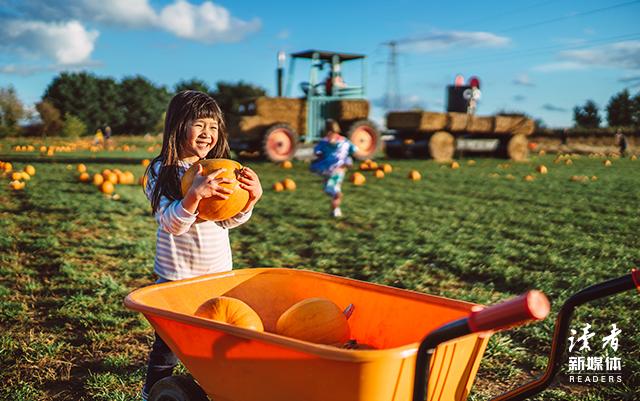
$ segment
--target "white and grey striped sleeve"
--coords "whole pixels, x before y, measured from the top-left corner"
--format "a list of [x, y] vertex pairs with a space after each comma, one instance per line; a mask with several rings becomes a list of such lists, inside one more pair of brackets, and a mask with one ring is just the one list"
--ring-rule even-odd
[[239, 226], [243, 224], [251, 218], [253, 208], [246, 212], [241, 212], [230, 218], [222, 221], [216, 222], [221, 227], [229, 229]]
[[[194, 224], [197, 218], [197, 213], [191, 213], [182, 207], [182, 200], [171, 200], [165, 196], [161, 196], [158, 209], [154, 216], [161, 229], [174, 235], [181, 235], [188, 231], [190, 227]], [[145, 191], [148, 199], [152, 199], [153, 189], [156, 183], [157, 177], [159, 173], [160, 162], [153, 166], [155, 174], [149, 174]]]

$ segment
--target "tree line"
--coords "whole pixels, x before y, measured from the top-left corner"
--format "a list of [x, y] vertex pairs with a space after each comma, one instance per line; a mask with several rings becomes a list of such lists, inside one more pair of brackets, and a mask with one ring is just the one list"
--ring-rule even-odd
[[[608, 103], [603, 111], [606, 111], [606, 119], [609, 127], [640, 128], [640, 91], [632, 97], [628, 89], [624, 89], [610, 98]], [[575, 126], [582, 128], [598, 128], [603, 121], [597, 104], [591, 100], [587, 100], [584, 105], [575, 107], [573, 111]]]
[[[245, 99], [267, 95], [264, 88], [241, 81], [237, 83], [218, 81], [213, 88], [201, 79], [180, 80], [171, 90], [164, 86], [155, 84], [143, 76], [126, 77], [119, 81], [109, 77], [100, 77], [88, 72], [64, 72], [53, 78], [35, 107], [35, 111], [31, 116], [12, 87], [0, 88], [0, 136], [40, 135], [45, 136], [79, 136], [92, 133], [109, 125], [114, 134], [143, 135], [149, 133], [157, 133], [162, 131], [164, 112], [171, 97], [181, 90], [192, 89], [208, 93], [216, 99], [227, 116], [238, 112], [239, 104]], [[33, 122], [25, 126], [19, 123], [25, 119], [29, 119]]]

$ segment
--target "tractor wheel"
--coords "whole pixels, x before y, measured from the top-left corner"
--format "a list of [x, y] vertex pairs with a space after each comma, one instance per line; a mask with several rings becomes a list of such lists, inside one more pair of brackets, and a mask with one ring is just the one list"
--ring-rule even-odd
[[431, 136], [429, 140], [429, 154], [431, 158], [438, 162], [443, 162], [447, 161], [452, 160], [453, 156], [455, 152], [455, 138], [450, 133], [443, 131], [438, 131]]
[[162, 379], [155, 384], [154, 384], [149, 394], [148, 401], [210, 401], [206, 394], [202, 389], [191, 377], [185, 376], [172, 376]]
[[358, 149], [354, 156], [358, 159], [365, 159], [372, 158], [380, 146], [380, 134], [374, 123], [368, 120], [358, 120], [352, 124], [347, 132], [347, 137]]
[[518, 134], [511, 137], [508, 142], [507, 147], [507, 156], [512, 160], [517, 161], [521, 161], [526, 160], [529, 154], [528, 141], [527, 136]]
[[298, 141], [298, 134], [287, 124], [276, 124], [269, 127], [264, 134], [263, 143], [263, 152], [267, 159], [274, 162], [280, 162], [292, 159], [295, 153]]

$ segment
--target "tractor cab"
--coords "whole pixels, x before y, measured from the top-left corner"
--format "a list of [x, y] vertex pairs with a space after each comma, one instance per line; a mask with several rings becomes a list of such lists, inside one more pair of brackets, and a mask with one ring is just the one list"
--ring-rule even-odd
[[[370, 158], [378, 150], [380, 143], [379, 131], [373, 122], [368, 120], [370, 104], [365, 98], [366, 90], [366, 59], [365, 55], [314, 50], [309, 50], [290, 54], [290, 59], [285, 96], [269, 97], [261, 97], [242, 104], [240, 120], [230, 123], [230, 145], [234, 151], [259, 152], [269, 160], [276, 162], [293, 159], [299, 144], [312, 145], [324, 136], [324, 124], [327, 119], [335, 119], [339, 124], [343, 134], [353, 142], [358, 149], [357, 158]], [[302, 82], [299, 86], [303, 93], [303, 97], [295, 97], [292, 93], [295, 76], [295, 67], [302, 63], [306, 64], [309, 69], [308, 81]], [[353, 68], [348, 68], [349, 76], [345, 79], [343, 75], [343, 64], [360, 61], [360, 79], [358, 83]], [[278, 94], [282, 93], [281, 77], [283, 68], [278, 68]]]
[[[341, 53], [313, 50], [310, 50], [291, 54], [286, 96], [291, 96], [292, 80], [293, 82], [296, 63], [300, 60], [310, 60], [309, 77], [309, 81], [299, 84], [306, 98], [360, 99], [365, 97], [366, 73], [366, 56], [358, 54]], [[359, 85], [355, 85], [351, 82], [347, 83], [343, 77], [342, 68], [343, 63], [355, 61], [359, 59], [361, 67], [361, 75]], [[350, 80], [355, 77], [349, 77]]]

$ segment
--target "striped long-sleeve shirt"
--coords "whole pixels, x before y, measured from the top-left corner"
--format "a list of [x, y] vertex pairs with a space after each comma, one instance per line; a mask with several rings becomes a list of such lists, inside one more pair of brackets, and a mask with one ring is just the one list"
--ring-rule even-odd
[[[156, 252], [154, 264], [154, 272], [159, 276], [167, 280], [179, 280], [216, 272], [228, 271], [232, 269], [232, 257], [228, 229], [239, 226], [248, 220], [251, 215], [251, 210], [245, 213], [239, 213], [228, 220], [216, 222], [200, 220], [197, 213], [191, 213], [184, 209], [181, 200], [172, 200], [162, 195], [155, 218], [159, 226], [157, 231], [156, 242]], [[159, 175], [161, 163], [157, 162], [152, 166], [155, 174], [149, 174], [145, 191], [148, 199], [151, 199], [156, 180]], [[189, 167], [190, 163], [180, 162], [179, 174], [180, 178]]]

